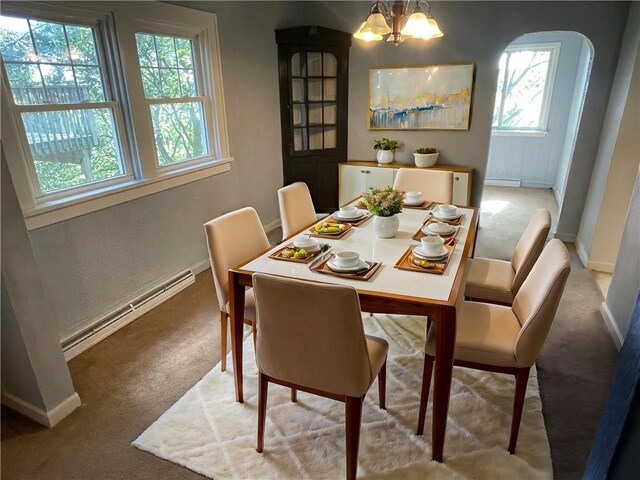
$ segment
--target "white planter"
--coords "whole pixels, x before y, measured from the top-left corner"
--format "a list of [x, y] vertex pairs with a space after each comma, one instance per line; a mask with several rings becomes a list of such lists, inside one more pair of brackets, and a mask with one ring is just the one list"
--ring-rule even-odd
[[422, 154], [414, 153], [414, 157], [416, 166], [422, 168], [434, 166], [436, 164], [439, 154], [439, 152], [435, 153], [429, 154]]
[[378, 150], [376, 155], [377, 161], [380, 164], [385, 164], [392, 163], [393, 161], [394, 152], [391, 150]]
[[391, 238], [395, 236], [398, 232], [399, 228], [399, 220], [396, 214], [388, 217], [375, 216], [373, 220], [373, 225], [374, 231], [377, 236], [381, 238]]

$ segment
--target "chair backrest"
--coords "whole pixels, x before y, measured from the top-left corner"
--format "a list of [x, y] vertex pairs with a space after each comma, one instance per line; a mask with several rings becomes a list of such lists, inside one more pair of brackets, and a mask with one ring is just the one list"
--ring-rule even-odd
[[571, 267], [569, 254], [563, 243], [557, 239], [553, 239], [546, 246], [524, 282], [513, 303], [512, 309], [522, 327], [517, 338], [515, 348], [517, 367], [527, 367], [532, 365], [536, 360], [548, 333], [556, 313]]
[[278, 190], [278, 196], [283, 235], [283, 239], [307, 225], [316, 221], [316, 217], [315, 210], [309, 190], [306, 184], [302, 182], [296, 182]]
[[228, 299], [228, 270], [244, 260], [269, 247], [270, 245], [257, 213], [252, 207], [246, 207], [223, 215], [204, 224], [213, 276], [220, 309], [224, 310]]
[[411, 191], [421, 191], [425, 200], [448, 204], [452, 202], [453, 196], [453, 172], [449, 171], [416, 169], [408, 168], [400, 168], [396, 175], [393, 188], [404, 192]]
[[270, 377], [330, 393], [358, 397], [364, 395], [377, 374], [371, 371], [366, 340], [363, 329], [359, 299], [355, 289], [348, 286], [322, 284], [258, 273], [252, 275], [257, 313], [257, 336], [256, 359], [259, 370]]
[[543, 250], [545, 243], [551, 227], [551, 216], [548, 210], [542, 209], [536, 212], [530, 221], [523, 234], [516, 245], [511, 261], [515, 273], [512, 285], [512, 295], [516, 295]]

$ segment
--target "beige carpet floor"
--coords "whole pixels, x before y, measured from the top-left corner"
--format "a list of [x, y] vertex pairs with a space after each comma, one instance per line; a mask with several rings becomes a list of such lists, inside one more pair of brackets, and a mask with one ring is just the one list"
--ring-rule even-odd
[[[69, 362], [69, 366], [75, 387], [82, 400], [82, 406], [53, 429], [47, 429], [4, 407], [1, 411], [1, 478], [6, 479], [53, 480], [64, 479], [199, 479], [204, 477], [185, 468], [131, 447], [130, 443], [211, 370], [220, 360], [218, 311], [210, 270], [199, 274], [195, 284]], [[555, 479], [581, 479], [608, 389], [617, 353], [597, 311], [602, 298], [590, 271], [583, 268], [572, 249], [573, 267], [562, 302], [538, 363], [538, 377]], [[522, 204], [511, 216], [509, 209], [502, 210], [504, 230], [497, 229], [487, 236], [484, 221], [479, 234], [478, 255], [491, 256], [484, 246], [494, 235], [498, 237], [519, 236], [518, 232], [511, 234], [512, 224], [524, 228], [530, 215], [541, 205], [537, 195], [543, 193], [549, 202], [551, 191], [486, 187], [486, 192], [494, 191], [503, 200]], [[495, 257], [508, 258], [512, 250], [503, 242]], [[272, 241], [280, 239], [276, 230], [271, 237]]]
[[[421, 382], [426, 317], [376, 315], [364, 318], [366, 332], [389, 339], [390, 347], [387, 369], [387, 411], [379, 409], [376, 382], [366, 397], [363, 413], [358, 478], [384, 478], [531, 479], [552, 477], [551, 462], [535, 372], [531, 377], [525, 402], [525, 409], [516, 456], [506, 452], [511, 418], [514, 379], [509, 376], [456, 368], [453, 380], [444, 464], [431, 461], [430, 435], [416, 436], [415, 432]], [[249, 338], [244, 342], [245, 403], [235, 403], [232, 371], [220, 372], [218, 365], [134, 441], [134, 446], [213, 478], [345, 478], [344, 407], [342, 403], [300, 392], [298, 404], [290, 402], [288, 389], [274, 385], [270, 386], [264, 454], [255, 452], [257, 417], [257, 370], [253, 353], [253, 341]], [[429, 404], [425, 431], [430, 432], [431, 408]]]

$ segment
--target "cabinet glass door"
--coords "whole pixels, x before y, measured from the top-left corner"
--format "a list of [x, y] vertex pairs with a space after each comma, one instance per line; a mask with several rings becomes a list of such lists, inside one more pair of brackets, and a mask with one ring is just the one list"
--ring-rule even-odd
[[293, 132], [293, 152], [299, 152], [312, 150], [335, 149], [337, 145], [336, 127], [337, 123], [337, 59], [333, 53], [308, 51], [308, 52], [295, 52], [291, 57], [290, 70], [291, 109]]

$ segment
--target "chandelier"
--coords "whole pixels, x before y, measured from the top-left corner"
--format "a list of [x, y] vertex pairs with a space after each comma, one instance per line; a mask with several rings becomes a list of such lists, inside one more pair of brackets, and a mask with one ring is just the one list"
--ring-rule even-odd
[[[382, 41], [384, 35], [389, 35], [386, 41], [393, 42], [396, 46], [408, 38], [415, 38], [427, 40], [444, 36], [435, 19], [431, 14], [431, 6], [426, 0], [417, 0], [410, 11], [409, 6], [412, 0], [397, 0], [391, 5], [378, 1], [371, 7], [370, 13], [365, 21], [354, 35], [356, 39], [367, 41]], [[427, 6], [426, 16], [420, 7], [421, 2]], [[387, 20], [391, 20], [392, 28], [388, 25]]]

